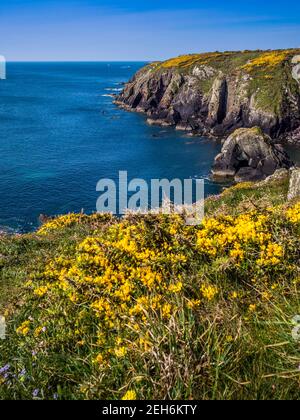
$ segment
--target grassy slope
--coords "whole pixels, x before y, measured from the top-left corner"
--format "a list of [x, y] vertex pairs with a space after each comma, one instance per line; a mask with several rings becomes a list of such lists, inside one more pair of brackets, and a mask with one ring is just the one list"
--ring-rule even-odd
[[[0, 374], [0, 398], [73, 398], [120, 398], [128, 391], [139, 398], [264, 399], [299, 398], [300, 373], [298, 367], [300, 362], [299, 345], [292, 337], [292, 317], [300, 313], [299, 300], [299, 224], [287, 222], [284, 208], [277, 209], [274, 214], [267, 213], [266, 208], [286, 204], [287, 179], [267, 186], [255, 187], [250, 184], [242, 184], [206, 201], [206, 212], [211, 217], [229, 214], [238, 217], [242, 214], [254, 212], [267, 218], [265, 223], [272, 237], [269, 241], [283, 247], [285, 256], [279, 256], [280, 262], [257, 267], [259, 244], [250, 242], [243, 246], [245, 254], [239, 263], [230, 256], [227, 248], [217, 249], [203, 241], [201, 234], [202, 227], [186, 228], [177, 217], [132, 217], [121, 225], [109, 218], [80, 216], [76, 223], [65, 221], [45, 229], [43, 233], [0, 239], [0, 313], [6, 313], [8, 320], [8, 339], [0, 345], [0, 367], [9, 364], [8, 372]], [[126, 270], [145, 267], [143, 282], [132, 277], [130, 290], [122, 289], [122, 295], [114, 295], [113, 290], [121, 292], [116, 284], [123, 284]], [[92, 283], [100, 274], [107, 273], [112, 264], [118, 276], [117, 283], [110, 289], [111, 275], [105, 277], [108, 284]], [[150, 306], [145, 303], [141, 312], [134, 306], [140, 297], [152, 299]], [[105, 297], [110, 304], [102, 314], [98, 299]], [[93, 239], [80, 251], [77, 246], [90, 235]], [[154, 252], [153, 257], [139, 258], [146, 249]], [[90, 302], [98, 302], [97, 311], [91, 311]], [[270, 256], [265, 255], [266, 260], [275, 256], [276, 248]], [[153, 275], [164, 273], [162, 279]], [[161, 300], [153, 303], [159, 295]]]

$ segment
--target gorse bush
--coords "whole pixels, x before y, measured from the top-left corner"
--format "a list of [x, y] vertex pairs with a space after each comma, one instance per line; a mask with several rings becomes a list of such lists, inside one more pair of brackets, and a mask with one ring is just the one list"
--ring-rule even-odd
[[[206, 218], [202, 225], [190, 228], [179, 215], [132, 215], [118, 221], [108, 216], [67, 215], [47, 222], [32, 239], [40, 244], [41, 249], [52, 242], [52, 250], [36, 260], [35, 268], [26, 273], [16, 304], [7, 306], [8, 336], [0, 345], [0, 398], [93, 399], [172, 399], [297, 398], [299, 393], [299, 344], [292, 337], [292, 318], [299, 313], [299, 255], [300, 203], [288, 207], [279, 205], [246, 211], [235, 217], [226, 213]], [[235, 191], [251, 187], [247, 183]]]
[[176, 57], [160, 63], [154, 63], [153, 66], [157, 69], [175, 68], [188, 69], [194, 66], [210, 65], [213, 67], [226, 66], [227, 62], [231, 63], [237, 70], [240, 69], [248, 71], [252, 71], [258, 68], [262, 68], [265, 70], [270, 70], [275, 67], [281, 65], [286, 61], [291, 59], [295, 54], [299, 53], [299, 49], [287, 49], [285, 50], [263, 51], [248, 51], [216, 52], [184, 55]]
[[279, 51], [281, 50], [277, 51], [267, 52], [262, 54], [258, 57], [252, 60], [241, 68], [250, 71], [258, 67], [262, 67], [265, 69], [272, 68], [276, 66], [281, 64], [290, 57], [290, 51], [286, 50], [287, 51]]

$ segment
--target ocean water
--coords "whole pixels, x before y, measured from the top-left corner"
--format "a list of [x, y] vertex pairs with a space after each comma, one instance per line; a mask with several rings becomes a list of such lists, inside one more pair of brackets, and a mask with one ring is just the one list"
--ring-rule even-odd
[[144, 63], [115, 63], [7, 63], [7, 80], [0, 81], [0, 226], [19, 231], [29, 231], [37, 228], [39, 214], [54, 215], [83, 210], [88, 213], [96, 211], [96, 202], [99, 195], [96, 191], [96, 184], [100, 178], [117, 179], [119, 170], [127, 170], [129, 179], [139, 177], [148, 181], [153, 178], [204, 178], [206, 182], [205, 195], [219, 193], [221, 186], [208, 180], [214, 157], [220, 150], [220, 144], [205, 138], [192, 138], [171, 128], [161, 128], [147, 125], [144, 116], [118, 109], [109, 95], [122, 90], [122, 83], [127, 81]]

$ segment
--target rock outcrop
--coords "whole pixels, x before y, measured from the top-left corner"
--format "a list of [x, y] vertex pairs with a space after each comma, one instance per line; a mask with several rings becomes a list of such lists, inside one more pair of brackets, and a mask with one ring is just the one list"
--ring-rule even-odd
[[264, 134], [260, 128], [255, 127], [250, 129], [244, 128], [238, 129], [228, 137], [223, 146], [221, 153], [216, 158], [212, 170], [213, 177], [216, 179], [233, 178], [236, 182], [251, 181], [255, 181], [264, 179], [271, 175], [280, 168], [289, 168], [293, 165], [284, 151], [281, 145], [273, 144], [271, 139], [268, 135]]
[[290, 170], [285, 168], [280, 168], [282, 169], [277, 169], [273, 174], [269, 176], [265, 179], [257, 183], [256, 185], [259, 186], [259, 187], [281, 182], [281, 181], [289, 179], [290, 175]]
[[288, 200], [292, 200], [298, 197], [300, 197], [300, 169], [298, 168], [296, 168], [291, 171], [291, 173], [289, 186], [288, 199]]
[[127, 109], [145, 113], [150, 123], [174, 126], [179, 129], [191, 131], [196, 134], [219, 137], [227, 136], [237, 128], [258, 126], [267, 134], [280, 141], [289, 136], [289, 142], [300, 142], [300, 136], [298, 132], [300, 125], [300, 49], [272, 51], [251, 51], [198, 54], [179, 57], [162, 63], [152, 63], [139, 71], [116, 99], [117, 104]]

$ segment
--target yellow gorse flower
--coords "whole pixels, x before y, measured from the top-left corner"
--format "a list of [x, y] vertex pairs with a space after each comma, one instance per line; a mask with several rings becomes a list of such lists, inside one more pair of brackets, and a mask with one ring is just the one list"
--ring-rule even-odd
[[118, 358], [122, 358], [126, 356], [127, 352], [127, 351], [126, 347], [122, 346], [122, 347], [115, 348], [114, 352], [115, 354]]
[[213, 300], [218, 293], [218, 291], [217, 287], [210, 285], [202, 285], [200, 289], [203, 297], [209, 301]]
[[288, 220], [292, 223], [300, 223], [300, 203], [297, 203], [296, 205], [291, 208], [287, 210], [286, 215]]
[[259, 57], [255, 58], [241, 68], [250, 71], [257, 67], [264, 67], [271, 68], [276, 66], [279, 64], [283, 63], [287, 58], [289, 54], [288, 52], [282, 51], [275, 51], [271, 52], [267, 52], [260, 55]]
[[183, 287], [183, 283], [181, 282], [179, 282], [175, 284], [171, 284], [168, 289], [169, 291], [173, 293], [177, 293], [181, 292], [181, 291]]
[[100, 354], [95, 358], [95, 362], [100, 365], [102, 365], [104, 361], [104, 358], [102, 354]]
[[29, 333], [30, 329], [30, 324], [32, 323], [28, 320], [24, 321], [17, 329], [16, 332], [21, 335], [25, 336]]
[[43, 296], [47, 293], [48, 289], [48, 287], [46, 286], [42, 286], [34, 290], [34, 294], [37, 296], [41, 297]]
[[263, 266], [273, 266], [278, 265], [281, 261], [284, 255], [283, 247], [275, 243], [273, 244], [263, 245], [261, 248], [260, 258], [257, 260], [257, 264]]
[[239, 262], [243, 260], [245, 256], [248, 245], [264, 246], [270, 242], [272, 238], [266, 225], [267, 216], [254, 213], [249, 213], [234, 218], [230, 216], [224, 216], [219, 219], [214, 218], [205, 220], [203, 224], [203, 228], [198, 232], [197, 241], [199, 252], [212, 258], [218, 255], [227, 255]]
[[127, 391], [125, 395], [122, 398], [122, 400], [136, 400], [137, 398], [136, 392], [132, 390], [128, 390], [130, 391]]

